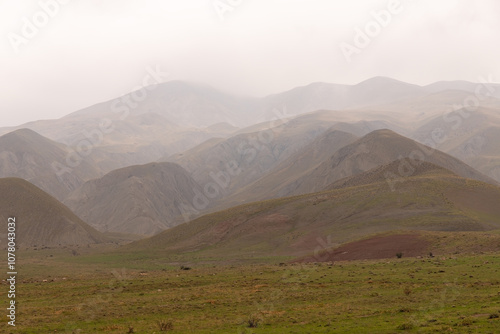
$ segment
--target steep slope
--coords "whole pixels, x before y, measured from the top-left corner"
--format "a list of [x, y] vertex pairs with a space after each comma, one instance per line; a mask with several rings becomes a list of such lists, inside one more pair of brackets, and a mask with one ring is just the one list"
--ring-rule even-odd
[[[99, 170], [85, 160], [77, 161], [74, 164], [69, 154], [70, 150], [64, 145], [50, 140], [29, 129], [20, 129], [4, 135], [0, 137], [0, 177], [19, 177], [29, 181], [60, 200], [64, 199], [67, 194], [79, 186], [85, 181], [100, 176]], [[72, 167], [68, 167], [68, 159], [71, 163]], [[68, 172], [57, 173], [64, 170]]]
[[189, 171], [197, 182], [202, 185], [213, 183], [215, 179], [214, 175], [225, 175], [225, 177], [219, 177], [222, 181], [218, 182], [221, 195], [227, 196], [258, 179], [272, 168], [306, 145], [327, 129], [328, 123], [320, 122], [314, 119], [309, 121], [302, 119], [294, 119], [272, 128], [273, 123], [268, 123], [268, 128], [258, 132], [238, 134], [222, 141], [213, 139], [184, 153], [171, 157], [171, 161], [179, 164]]
[[[51, 196], [23, 179], [15, 178], [0, 178], [0, 217], [6, 233], [8, 218], [15, 217], [16, 221], [16, 244], [23, 247], [42, 246], [52, 247], [70, 245], [83, 245], [106, 242], [110, 240], [81, 220], [68, 208]], [[6, 245], [6, 241], [2, 239], [2, 245]]]
[[494, 109], [483, 107], [479, 107], [468, 110], [462, 109], [447, 113], [429, 120], [417, 129], [412, 136], [412, 137], [421, 142], [434, 138], [438, 138], [434, 142], [437, 148], [462, 160], [487, 175], [500, 182], [500, 109]]
[[[161, 252], [162, 256], [171, 256], [184, 261], [239, 260], [272, 256], [302, 256], [323, 251], [332, 247], [376, 233], [399, 230], [446, 231], [482, 231], [500, 228], [500, 188], [478, 181], [463, 178], [436, 166], [427, 165], [426, 171], [414, 176], [409, 176], [393, 190], [385, 180], [378, 182], [298, 196], [251, 203], [204, 216], [161, 233], [151, 238], [139, 241], [122, 248], [122, 252], [152, 251]], [[374, 174], [393, 171], [394, 165], [390, 164]]]
[[[417, 165], [409, 158], [401, 158], [393, 161], [387, 164], [376, 167], [365, 172], [341, 179], [329, 185], [326, 189], [334, 189], [354, 187], [369, 184], [386, 182], [392, 189], [396, 190], [398, 184], [405, 181], [410, 177], [414, 177], [432, 175], [436, 176], [440, 175], [447, 177], [454, 175], [451, 171], [437, 165], [427, 162], [423, 162]], [[402, 174], [401, 170], [409, 166], [412, 167], [411, 174]]]
[[151, 163], [146, 165], [132, 166], [112, 171], [101, 178], [89, 181], [69, 195], [65, 202], [77, 215], [99, 230], [104, 231], [151, 235], [173, 226], [181, 222], [180, 217], [183, 213], [183, 207], [193, 205], [196, 194], [200, 194], [203, 190], [189, 175], [182, 167], [172, 163], [165, 162], [163, 163]]
[[357, 136], [346, 132], [335, 130], [335, 126], [319, 136], [312, 142], [302, 148], [283, 161], [267, 174], [255, 182], [240, 190], [223, 202], [226, 206], [265, 199], [272, 198], [278, 193], [282, 186], [286, 184], [292, 179], [296, 179], [311, 172], [315, 168], [332, 155], [339, 149], [359, 139]]
[[[227, 139], [212, 139], [188, 151], [169, 157], [168, 160], [179, 164], [189, 171], [198, 183], [205, 186], [215, 182], [219, 191], [219, 196], [209, 203], [211, 207], [221, 208], [248, 201], [250, 198], [256, 200], [271, 197], [263, 187], [263, 192], [245, 192], [244, 196], [233, 197], [233, 195], [256, 182], [262, 183], [260, 178], [279, 168], [280, 163], [284, 167], [294, 163], [290, 157], [298, 152], [302, 152], [309, 144], [321, 135], [328, 129], [342, 130], [363, 135], [376, 129], [387, 128], [402, 129], [390, 121], [382, 121], [376, 120], [377, 115], [371, 115], [375, 120], [358, 121], [351, 123], [341, 122], [341, 120], [362, 118], [365, 116], [337, 111], [317, 111], [289, 119], [262, 123], [240, 131], [235, 135]], [[314, 159], [318, 159], [325, 152], [333, 154], [332, 148], [341, 148], [342, 140], [337, 143], [324, 143], [324, 148], [311, 148], [318, 153]], [[300, 163], [292, 174], [288, 173], [290, 177], [299, 172]], [[298, 156], [302, 161], [306, 160]], [[275, 184], [273, 179], [271, 183]]]
[[460, 176], [479, 180], [493, 184], [497, 184], [494, 180], [482, 174], [466, 164], [451, 156], [442, 152], [423, 145], [389, 130], [376, 130], [353, 143], [342, 148], [316, 168], [308, 174], [289, 182], [281, 188], [277, 195], [284, 196], [307, 193], [323, 190], [327, 186], [340, 179], [351, 176], [388, 163], [394, 160], [409, 157], [413, 164], [402, 166], [394, 177], [407, 176], [412, 174], [420, 162], [426, 161], [450, 170]]

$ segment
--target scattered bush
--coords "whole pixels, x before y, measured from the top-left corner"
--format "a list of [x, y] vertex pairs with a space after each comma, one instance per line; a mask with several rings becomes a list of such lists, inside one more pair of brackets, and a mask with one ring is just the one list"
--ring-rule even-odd
[[128, 330], [127, 334], [131, 334], [135, 333], [134, 328], [131, 326], [129, 326], [129, 330]]
[[467, 318], [463, 319], [460, 323], [461, 326], [470, 326], [472, 325], [474, 321], [470, 318]]
[[396, 328], [399, 330], [410, 330], [414, 328], [414, 325], [411, 323], [405, 323], [400, 325]]
[[496, 319], [500, 317], [499, 314], [494, 313], [489, 315], [489, 319]]
[[396, 254], [397, 259], [398, 258], [402, 258], [403, 254], [404, 253], [399, 252], [397, 253]]
[[247, 323], [249, 328], [257, 328], [259, 324], [260, 320], [259, 318], [255, 316], [251, 316], [248, 320]]
[[182, 270], [190, 270], [191, 268], [187, 266], [182, 265], [180, 268]]
[[172, 321], [168, 321], [162, 320], [161, 321], [157, 321], [158, 326], [160, 331], [174, 330], [173, 329], [173, 325]]

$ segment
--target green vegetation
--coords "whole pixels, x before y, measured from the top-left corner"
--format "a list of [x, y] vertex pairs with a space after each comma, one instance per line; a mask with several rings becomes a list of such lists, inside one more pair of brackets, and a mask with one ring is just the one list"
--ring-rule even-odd
[[374, 234], [398, 230], [419, 231], [482, 231], [500, 228], [500, 208], [498, 201], [500, 189], [477, 181], [471, 181], [452, 175], [431, 174], [410, 177], [399, 184], [396, 192], [392, 191], [385, 181], [297, 196], [263, 201], [242, 205], [202, 216], [188, 223], [177, 226], [147, 239], [141, 240], [124, 247], [121, 251], [133, 254], [154, 252], [164, 257], [205, 261], [225, 259], [238, 262], [266, 257], [270, 254], [282, 256], [306, 256], [328, 237], [332, 244], [342, 244]]
[[[145, 269], [140, 270], [135, 258], [130, 266], [125, 258], [112, 258], [118, 268], [106, 267], [104, 257], [72, 256], [69, 250], [48, 250], [38, 252], [20, 252], [17, 327], [13, 333], [161, 333], [357, 333], [394, 333], [405, 332], [425, 333], [448, 332], [458, 333], [495, 332], [499, 329], [500, 301], [500, 257], [498, 252], [473, 256], [443, 256], [435, 253], [434, 257], [410, 258], [311, 264], [251, 264], [234, 266], [226, 265], [190, 265], [191, 270], [182, 270], [179, 266], [167, 265], [158, 259], [140, 255]], [[7, 327], [3, 316], [0, 326]]]

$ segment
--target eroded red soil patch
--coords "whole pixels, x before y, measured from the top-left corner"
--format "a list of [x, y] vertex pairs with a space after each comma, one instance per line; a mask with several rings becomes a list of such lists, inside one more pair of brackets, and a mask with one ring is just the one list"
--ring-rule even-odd
[[428, 255], [427, 249], [430, 243], [421, 236], [417, 234], [396, 234], [385, 236], [378, 236], [371, 238], [353, 242], [343, 245], [338, 248], [307, 257], [298, 262], [319, 262], [342, 261], [368, 259], [396, 258], [396, 253], [402, 253], [404, 257], [412, 257]]

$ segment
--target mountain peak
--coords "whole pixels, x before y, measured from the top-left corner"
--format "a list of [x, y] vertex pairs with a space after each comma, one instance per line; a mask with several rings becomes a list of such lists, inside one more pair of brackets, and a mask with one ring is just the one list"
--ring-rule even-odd
[[[371, 132], [367, 134], [364, 138], [370, 140], [383, 139], [390, 138], [392, 139], [402, 137], [400, 138], [404, 138], [404, 137], [393, 131], [389, 129], [380, 129]], [[407, 138], [406, 138], [404, 139], [411, 140]]]
[[381, 76], [376, 76], [371, 78], [370, 78], [360, 82], [356, 85], [373, 84], [390, 83], [395, 84], [393, 83], [398, 83], [408, 85], [410, 84], [408, 83], [394, 79], [389, 77]]
[[31, 138], [37, 139], [44, 138], [43, 136], [36, 132], [30, 129], [26, 128], [21, 128], [8, 133], [2, 136], [7, 138], [11, 137], [16, 138], [22, 138], [26, 139]]

